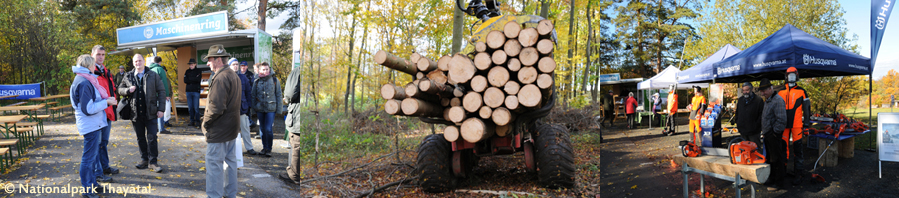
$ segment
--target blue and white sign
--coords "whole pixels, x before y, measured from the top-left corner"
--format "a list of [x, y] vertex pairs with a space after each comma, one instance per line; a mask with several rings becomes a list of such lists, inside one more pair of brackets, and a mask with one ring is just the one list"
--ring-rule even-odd
[[618, 73], [614, 73], [610, 74], [601, 74], [600, 77], [600, 82], [605, 82], [620, 81], [620, 74]]
[[162, 39], [184, 37], [192, 35], [212, 33], [227, 32], [228, 28], [228, 17], [226, 11], [212, 13], [177, 19], [142, 25], [121, 28], [117, 29], [117, 41], [118, 45], [134, 44]]
[[32, 84], [8, 84], [0, 85], [0, 96], [18, 95], [17, 97], [9, 98], [5, 98], [10, 100], [15, 99], [19, 100], [23, 99], [27, 99], [41, 97], [41, 83], [34, 83]]

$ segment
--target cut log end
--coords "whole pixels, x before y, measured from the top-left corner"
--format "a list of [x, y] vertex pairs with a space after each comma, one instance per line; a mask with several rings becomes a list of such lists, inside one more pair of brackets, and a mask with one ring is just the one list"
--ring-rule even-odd
[[493, 110], [493, 109], [487, 106], [482, 106], [480, 110], [479, 108], [478, 114], [480, 118], [485, 119], [489, 119], [492, 114]]
[[500, 107], [504, 102], [505, 98], [505, 93], [504, 95], [503, 91], [498, 88], [494, 87], [490, 87], [484, 92], [483, 97], [483, 103], [487, 106], [494, 108]]
[[466, 56], [461, 54], [457, 54], [453, 56], [449, 65], [449, 69], [448, 73], [449, 81], [457, 83], [467, 83], [475, 74], [477, 70], [471, 60]]
[[534, 28], [525, 28], [520, 31], [517, 39], [522, 46], [526, 47], [530, 47], [534, 45], [538, 42], [539, 35], [537, 30]]
[[537, 70], [533, 67], [525, 67], [518, 71], [518, 79], [520, 83], [525, 84], [529, 84], [534, 83], [538, 74]]
[[417, 70], [413, 64], [413, 63], [408, 60], [403, 59], [398, 57], [383, 50], [379, 50], [373, 58], [377, 64], [405, 73], [412, 75], [415, 75], [417, 72]]
[[424, 57], [422, 56], [417, 63], [417, 69], [422, 72], [426, 73], [437, 69], [437, 66], [438, 68], [437, 62], [434, 61], [429, 59], [430, 58]]
[[504, 137], [510, 133], [511, 131], [511, 126], [509, 125], [505, 125], [501, 126], [497, 125], [495, 129], [495, 134], [500, 137]]
[[488, 48], [493, 49], [498, 49], [502, 47], [506, 40], [506, 37], [503, 32], [494, 30], [488, 33], [486, 39], [486, 43]]
[[504, 51], [505, 50], [495, 50], [491, 56], [492, 63], [496, 65], [501, 65], [505, 63], [508, 58], [508, 57]]
[[512, 95], [516, 95], [518, 92], [520, 88], [520, 84], [514, 81], [508, 81], [504, 86], [504, 88], [503, 88], [506, 93], [507, 94]]
[[442, 116], [443, 112], [443, 107], [421, 100], [413, 98], [408, 98], [403, 100], [401, 106], [403, 113], [407, 115], [416, 116], [435, 117]]
[[549, 89], [553, 84], [553, 80], [552, 75], [548, 74], [539, 74], [536, 81], [536, 85], [541, 89]]
[[525, 66], [532, 66], [536, 64], [540, 57], [540, 56], [536, 49], [532, 47], [528, 47], [523, 49], [519, 55], [519, 61], [520, 59], [522, 65]]
[[515, 21], [509, 21], [504, 25], [503, 32], [506, 37], [507, 38], [512, 39], [517, 38], [518, 35], [521, 29], [521, 25]]
[[554, 27], [552, 26], [554, 26], [550, 20], [548, 20], [544, 19], [544, 20], [539, 21], [536, 29], [539, 35], [547, 35], [551, 34]]
[[536, 48], [540, 54], [544, 54], [544, 55], [552, 53], [554, 48], [554, 43], [549, 39], [542, 39], [537, 43]]
[[451, 125], [449, 125], [444, 128], [444, 137], [447, 141], [451, 142], [455, 142], [459, 138], [460, 134], [459, 129], [457, 126]]
[[450, 99], [450, 106], [461, 106], [461, 99], [457, 97], [453, 97], [455, 98]]
[[490, 137], [494, 135], [495, 131], [495, 127], [492, 123], [486, 122], [478, 118], [467, 118], [462, 124], [460, 128], [460, 133], [463, 138], [466, 141], [470, 143], [476, 143], [485, 140]]
[[503, 49], [508, 56], [513, 57], [518, 56], [522, 48], [521, 44], [519, 43], [517, 39], [508, 39], [504, 45]]
[[534, 107], [539, 106], [543, 98], [541, 90], [537, 86], [532, 84], [529, 84], [522, 87], [517, 95], [520, 105], [527, 107]]
[[449, 63], [452, 59], [452, 56], [448, 55], [444, 55], [446, 56], [443, 56], [437, 61], [438, 65], [438, 70], [443, 71], [448, 71], [449, 69]]
[[483, 105], [483, 100], [481, 94], [480, 94], [476, 92], [470, 92], [466, 93], [462, 100], [462, 105], [464, 109], [468, 112], [473, 112], [471, 113], [478, 111]]
[[479, 70], [486, 70], [492, 66], [492, 60], [490, 54], [486, 52], [482, 52], [475, 55], [474, 62], [475, 67]]
[[391, 115], [405, 115], [402, 113], [401, 106], [401, 101], [399, 100], [389, 99], [384, 103], [385, 112]]
[[460, 106], [454, 106], [449, 108], [449, 112], [447, 114], [448, 120], [455, 123], [459, 123], [463, 122], [466, 118], [467, 115], [464, 109]]
[[552, 57], [548, 56], [540, 58], [540, 59], [537, 65], [538, 69], [541, 73], [552, 73], [556, 67], [556, 63]]
[[519, 105], [518, 97], [514, 95], [508, 95], [505, 100], [504, 105], [507, 109], [512, 110], [518, 109]]
[[498, 87], [502, 87], [508, 82], [510, 78], [510, 74], [506, 68], [502, 67], [494, 67], [489, 70], [487, 77], [488, 81], [491, 86]]
[[510, 71], [515, 72], [519, 71], [522, 66], [522, 65], [519, 59], [517, 58], [511, 58], [508, 62], [507, 66], [509, 70]]
[[514, 115], [507, 109], [503, 107], [501, 107], [493, 110], [493, 114], [491, 115], [491, 119], [498, 125], [507, 125], [514, 119]]
[[475, 43], [475, 50], [478, 52], [485, 52], [487, 49], [487, 44], [484, 42], [483, 42], [480, 41]]
[[475, 75], [471, 80], [470, 87], [471, 85], [472, 91], [477, 92], [482, 92], [487, 88], [489, 84], [486, 77], [479, 75]]

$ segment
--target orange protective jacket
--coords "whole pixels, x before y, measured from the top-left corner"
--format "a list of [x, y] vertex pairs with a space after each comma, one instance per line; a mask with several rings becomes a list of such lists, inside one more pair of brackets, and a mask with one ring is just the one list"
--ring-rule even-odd
[[669, 114], [669, 115], [673, 115], [677, 113], [678, 102], [677, 99], [677, 95], [674, 91], [670, 91], [668, 97], [667, 104], [668, 106], [667, 107]]
[[691, 120], [700, 120], [695, 118], [695, 116], [703, 115], [704, 111], [704, 107], [706, 103], [706, 98], [703, 96], [694, 96], [691, 101], [692, 107], [690, 110], [695, 112], [695, 115], [691, 115]]
[[787, 123], [782, 138], [789, 143], [791, 141], [789, 137], [792, 137], [792, 141], [797, 141], [802, 138], [803, 116], [803, 112], [802, 107], [804, 99], [807, 99], [806, 91], [798, 85], [791, 88], [789, 85], [785, 85], [787, 89], [777, 92], [784, 99], [787, 113]]

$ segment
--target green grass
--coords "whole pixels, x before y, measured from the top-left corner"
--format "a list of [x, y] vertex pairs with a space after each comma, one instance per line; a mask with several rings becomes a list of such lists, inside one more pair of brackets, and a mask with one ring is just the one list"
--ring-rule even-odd
[[[842, 111], [846, 116], [856, 120], [867, 122], [869, 117], [868, 108], [860, 108], [856, 109], [855, 108], [851, 109], [843, 109]], [[874, 108], [876, 109], [872, 109], [871, 116], [873, 123], [876, 123], [877, 119], [877, 113], [887, 112], [899, 112], [899, 108], [893, 108], [892, 110], [889, 108]]]

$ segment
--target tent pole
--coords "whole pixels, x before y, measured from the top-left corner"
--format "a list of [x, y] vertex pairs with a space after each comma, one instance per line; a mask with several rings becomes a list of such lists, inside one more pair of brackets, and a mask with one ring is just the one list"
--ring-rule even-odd
[[[872, 84], [873, 86], [872, 79], [872, 74], [869, 74], [869, 85], [868, 89], [869, 93], [869, 119], [868, 126], [876, 126], [871, 124], [873, 124], [872, 119], [872, 104], [873, 106], [872, 99]], [[869, 146], [872, 146], [873, 141], [869, 141]], [[870, 138], [870, 135], [869, 136]]]

